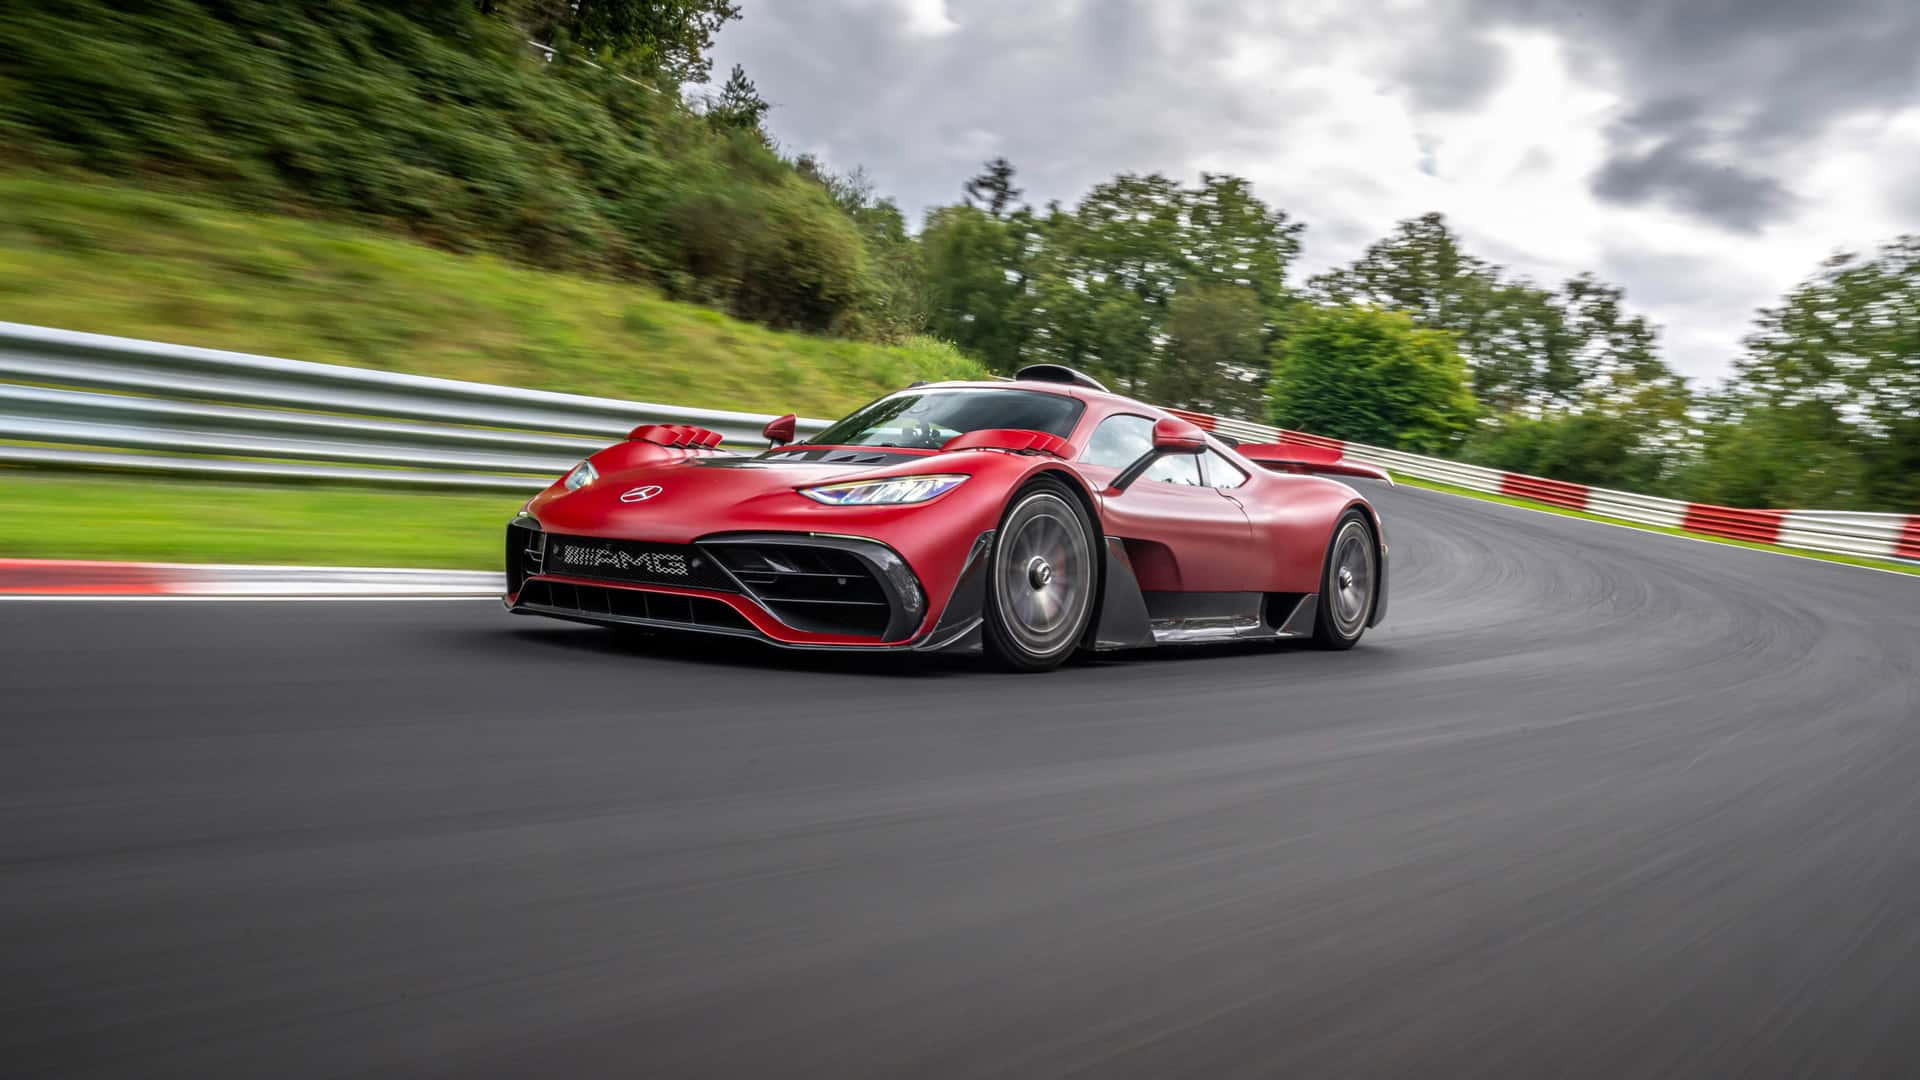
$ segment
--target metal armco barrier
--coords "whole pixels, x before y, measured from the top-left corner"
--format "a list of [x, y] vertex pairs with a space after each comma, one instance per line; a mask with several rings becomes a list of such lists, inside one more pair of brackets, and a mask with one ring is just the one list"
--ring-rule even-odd
[[[533, 390], [203, 349], [0, 322], [0, 426], [0, 440], [33, 445], [0, 446], [0, 462], [194, 474], [528, 490], [544, 486], [576, 461], [645, 422], [692, 423], [719, 431], [733, 444], [757, 444], [766, 416]], [[800, 434], [818, 432], [827, 422], [802, 420]]]
[[[769, 416], [531, 390], [0, 323], [0, 463], [238, 478], [347, 481], [406, 486], [534, 491], [584, 457], [643, 423], [688, 423], [718, 431], [733, 445], [754, 447]], [[1246, 441], [1289, 442], [1340, 450], [1347, 457], [1409, 476], [1488, 493], [1525, 498], [1619, 520], [1830, 553], [1920, 561], [1920, 516], [1797, 510], [1740, 510], [1608, 490], [1326, 438], [1246, 421], [1174, 410], [1208, 429]], [[802, 437], [821, 431], [830, 421], [804, 418], [797, 426]]]

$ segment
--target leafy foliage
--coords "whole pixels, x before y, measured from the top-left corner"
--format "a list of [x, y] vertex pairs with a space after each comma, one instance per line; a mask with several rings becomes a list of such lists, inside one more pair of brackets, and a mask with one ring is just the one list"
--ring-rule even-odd
[[939, 208], [929, 214], [919, 242], [926, 274], [929, 330], [983, 360], [993, 370], [1010, 373], [1021, 361], [1024, 324], [1022, 308], [1027, 260], [1025, 241], [1031, 230], [1031, 219], [1024, 214], [1011, 223], [1001, 223], [977, 208], [962, 205]]
[[718, 128], [745, 131], [763, 135], [762, 126], [771, 105], [760, 97], [756, 86], [748, 77], [743, 66], [735, 64], [719, 95], [708, 108], [705, 114], [709, 121]]
[[1333, 306], [1304, 308], [1290, 328], [1274, 371], [1272, 390], [1273, 416], [1278, 425], [1353, 441], [1426, 453], [1442, 453], [1454, 448], [1470, 427], [1477, 408], [1466, 382], [1466, 369], [1447, 332], [1419, 327], [1410, 315], [1367, 307]]
[[1152, 400], [1190, 403], [1195, 407], [1215, 414], [1257, 416], [1262, 411], [1267, 360], [1265, 312], [1255, 291], [1243, 285], [1190, 282], [1172, 295], [1165, 327], [1165, 361], [1157, 367], [1147, 393]]
[[929, 326], [1003, 372], [1027, 362], [1048, 361], [1083, 369], [1122, 389], [1184, 407], [1257, 415], [1264, 395], [1266, 357], [1290, 298], [1284, 283], [1285, 268], [1298, 253], [1300, 226], [1256, 199], [1244, 179], [1204, 174], [1198, 187], [1188, 188], [1162, 175], [1123, 175], [1096, 186], [1071, 210], [1054, 203], [1041, 212], [1006, 209], [1018, 194], [1010, 165], [998, 159], [968, 185], [968, 202], [932, 211], [921, 239], [928, 284]]
[[1476, 430], [1459, 452], [1461, 459], [1490, 467], [1608, 488], [1655, 493], [1667, 487], [1668, 456], [1657, 446], [1647, 443], [1642, 425], [1633, 418], [1593, 411], [1542, 418], [1511, 416]]
[[852, 221], [864, 241], [867, 257], [867, 275], [858, 309], [842, 321], [841, 330], [891, 343], [926, 332], [929, 303], [922, 245], [908, 233], [905, 218], [892, 198], [877, 197], [871, 179], [857, 166], [845, 174], [836, 174], [809, 155], [802, 155], [794, 161], [796, 172], [822, 188], [838, 208]]
[[1503, 278], [1501, 269], [1466, 253], [1441, 214], [1431, 213], [1399, 223], [1392, 235], [1374, 244], [1351, 266], [1316, 277], [1311, 286], [1324, 302], [1368, 303], [1409, 313], [1420, 325], [1452, 332], [1473, 372], [1474, 392], [1483, 405], [1494, 412], [1571, 410], [1627, 407], [1649, 392], [1671, 395], [1682, 390], [1682, 383], [1657, 356], [1654, 328], [1642, 317], [1624, 312], [1622, 291], [1584, 274], [1569, 281], [1558, 292]]
[[[1, 6], [0, 130], [16, 160], [203, 190], [240, 206], [379, 223], [455, 251], [488, 250], [543, 266], [652, 280], [674, 293], [779, 326], [829, 329], [860, 307], [868, 281], [860, 232], [820, 190], [790, 169], [751, 132], [714, 131], [672, 94], [572, 60], [564, 48], [550, 64], [526, 47], [517, 26], [460, 4], [342, 0], [324, 5], [286, 5], [257, 0], [156, 0], [131, 6], [78, 0]], [[716, 5], [596, 3], [575, 9], [611, 34], [641, 32], [615, 8], [667, 19], [715, 19]]]
[[982, 173], [967, 181], [964, 186], [966, 206], [981, 204], [990, 216], [999, 220], [1014, 209], [1014, 204], [1023, 192], [1012, 184], [1014, 169], [1006, 157], [997, 157], [987, 163]]
[[728, 0], [478, 0], [477, 7], [484, 13], [509, 16], [536, 40], [569, 42], [594, 56], [675, 85], [706, 81], [712, 68], [706, 54], [718, 29], [741, 14], [737, 5]]
[[1758, 505], [1825, 505], [1902, 511], [1920, 508], [1920, 236], [1904, 236], [1885, 246], [1875, 256], [1837, 255], [1775, 307], [1761, 312], [1721, 409], [1723, 424], [1707, 441], [1695, 476], [1700, 492], [1715, 498], [1744, 498]]
[[1876, 502], [1870, 499], [1870, 466], [1861, 453], [1856, 431], [1830, 404], [1809, 402], [1787, 407], [1763, 406], [1745, 411], [1736, 419], [1726, 418], [1706, 428], [1699, 453], [1684, 470], [1678, 486], [1687, 497], [1700, 501], [1730, 506], [1881, 509], [1910, 509], [1916, 502]]

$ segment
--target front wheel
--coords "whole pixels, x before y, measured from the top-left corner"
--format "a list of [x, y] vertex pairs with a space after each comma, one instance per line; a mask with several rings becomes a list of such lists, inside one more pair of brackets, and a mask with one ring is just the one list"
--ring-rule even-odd
[[1371, 531], [1363, 512], [1352, 508], [1344, 514], [1337, 525], [1326, 555], [1320, 600], [1315, 613], [1314, 640], [1321, 648], [1340, 650], [1352, 648], [1363, 635], [1374, 606], [1378, 580], [1378, 558]]
[[1001, 665], [1019, 671], [1044, 671], [1056, 667], [1074, 652], [1086, 630], [1091, 613], [1096, 570], [1091, 526], [1077, 499], [1058, 481], [1042, 478], [1021, 491], [1010, 505], [995, 538], [989, 576], [983, 638], [988, 654]]

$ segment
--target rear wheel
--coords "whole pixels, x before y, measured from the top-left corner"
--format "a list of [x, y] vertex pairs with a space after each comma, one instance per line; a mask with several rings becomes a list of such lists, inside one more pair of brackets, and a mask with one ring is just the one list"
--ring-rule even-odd
[[1378, 558], [1371, 530], [1362, 511], [1352, 508], [1344, 514], [1337, 525], [1326, 556], [1320, 597], [1315, 616], [1314, 641], [1323, 648], [1342, 650], [1350, 648], [1359, 641], [1372, 614], [1378, 582]]
[[1091, 526], [1078, 500], [1059, 481], [1043, 478], [1024, 488], [1010, 504], [995, 538], [989, 576], [983, 638], [988, 654], [1003, 666], [1023, 672], [1053, 669], [1072, 655], [1085, 632], [1091, 613], [1096, 570]]

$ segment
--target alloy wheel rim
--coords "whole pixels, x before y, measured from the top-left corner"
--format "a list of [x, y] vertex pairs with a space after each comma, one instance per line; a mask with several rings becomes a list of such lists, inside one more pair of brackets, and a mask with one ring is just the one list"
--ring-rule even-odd
[[1335, 539], [1330, 602], [1332, 616], [1337, 630], [1345, 637], [1352, 638], [1360, 632], [1371, 607], [1375, 576], [1373, 549], [1364, 527], [1359, 522], [1348, 522]]
[[1020, 503], [1004, 527], [995, 587], [1006, 630], [1028, 653], [1046, 657], [1072, 646], [1080, 630], [1090, 593], [1091, 545], [1074, 509], [1057, 496], [1040, 492]]

